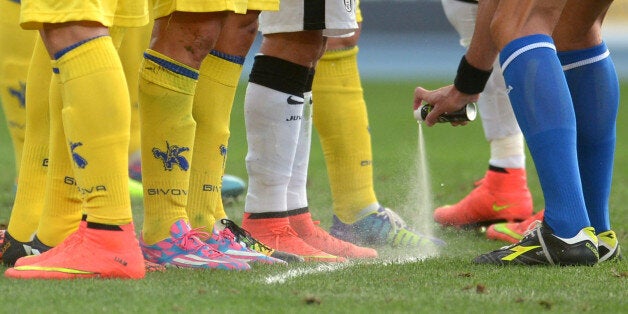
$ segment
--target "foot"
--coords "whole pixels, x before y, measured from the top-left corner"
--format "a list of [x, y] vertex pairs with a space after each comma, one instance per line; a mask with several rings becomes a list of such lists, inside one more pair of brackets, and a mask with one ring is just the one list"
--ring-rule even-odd
[[479, 256], [474, 259], [474, 263], [481, 264], [506, 265], [559, 265], [563, 266], [580, 265], [593, 265], [597, 263], [599, 258], [597, 246], [598, 242], [597, 238], [592, 227], [583, 228], [577, 235], [571, 238], [565, 239], [556, 236], [551, 228], [543, 221], [533, 229], [519, 242]]
[[152, 245], [145, 244], [141, 238], [140, 241], [141, 248], [145, 259], [150, 262], [169, 267], [204, 269], [239, 270], [247, 270], [251, 267], [245, 262], [234, 259], [222, 253], [217, 251], [202, 241], [199, 237], [206, 238], [210, 235], [206, 233], [200, 232], [196, 229], [191, 229], [188, 223], [183, 220], [179, 220], [172, 225], [170, 231], [171, 237], [167, 238]]
[[249, 231], [251, 235], [258, 239], [273, 249], [284, 251], [301, 256], [307, 262], [346, 262], [345, 258], [333, 255], [311, 246], [301, 239], [291, 226], [288, 218], [250, 218], [252, 214], [245, 213], [242, 224], [243, 228]]
[[334, 215], [332, 226], [330, 230], [331, 235], [339, 239], [359, 245], [370, 246], [377, 246], [388, 245], [394, 247], [417, 247], [422, 250], [431, 252], [441, 246], [446, 245], [444, 241], [434, 237], [420, 234], [410, 229], [402, 218], [389, 208], [380, 207], [378, 210], [371, 213], [352, 224], [346, 224], [341, 221]]
[[376, 258], [378, 255], [377, 251], [371, 248], [361, 247], [334, 237], [318, 226], [319, 222], [317, 221], [313, 221], [309, 212], [304, 213], [289, 217], [290, 225], [297, 233], [300, 238], [313, 247], [333, 255], [349, 258]]
[[[49, 258], [52, 254], [41, 256], [41, 254], [54, 248], [46, 245], [35, 235], [32, 241], [28, 243], [28, 247], [30, 247], [30, 254], [16, 260], [14, 266], [21, 266], [34, 264], [45, 258]], [[60, 244], [65, 246], [80, 241], [85, 228], [86, 228], [87, 224], [86, 220], [81, 220], [78, 230], [70, 235], [67, 239]], [[146, 272], [165, 271], [165, 267], [164, 266], [145, 261], [145, 268]], [[55, 250], [58, 252], [63, 250]]]
[[224, 225], [226, 229], [229, 229], [234, 236], [237, 242], [254, 251], [274, 258], [282, 260], [288, 263], [293, 263], [304, 262], [304, 259], [298, 255], [282, 251], [276, 250], [262, 243], [251, 235], [249, 232], [239, 226], [234, 222], [228, 219], [221, 219], [220, 222]]
[[520, 241], [531, 226], [535, 226], [536, 221], [543, 221], [544, 210], [542, 210], [524, 220], [520, 222], [505, 222], [493, 224], [488, 227], [486, 231], [486, 236], [488, 239], [499, 240], [508, 242], [512, 243], [516, 243]]
[[286, 264], [285, 261], [272, 257], [250, 249], [236, 241], [233, 233], [228, 229], [226, 228], [222, 230], [214, 230], [211, 237], [205, 241], [206, 243], [215, 250], [219, 251], [232, 258], [246, 262], [250, 262], [268, 264]]
[[[32, 241], [28, 243], [30, 250], [29, 254], [20, 258], [15, 261], [15, 266], [27, 265], [37, 263], [44, 258], [48, 258], [55, 253], [50, 253], [43, 257], [40, 257], [42, 253], [50, 251], [53, 247], [49, 246], [45, 244], [40, 240], [36, 234], [35, 234]], [[62, 246], [71, 245], [76, 242], [81, 240], [84, 235], [84, 231], [87, 226], [86, 215], [84, 215], [79, 222], [78, 227], [76, 231], [72, 233], [58, 245], [57, 244], [58, 249], [53, 252], [60, 252], [66, 249]]]
[[446, 226], [467, 227], [477, 225], [486, 225], [500, 221], [515, 222], [524, 220], [532, 215], [532, 198], [527, 186], [525, 169], [511, 169], [499, 168], [491, 166], [479, 185], [468, 195], [455, 205], [448, 205], [437, 208], [434, 213], [434, 220], [440, 224]]
[[36, 256], [52, 248], [42, 243], [35, 235], [33, 240], [28, 242], [21, 242], [15, 239], [7, 232], [4, 233], [4, 242], [0, 250], [2, 257], [2, 263], [6, 266], [18, 266], [17, 261], [23, 257]]
[[603, 232], [597, 235], [598, 241], [598, 249], [600, 258], [599, 260], [600, 262], [607, 261], [622, 260], [622, 256], [620, 246], [616, 235], [614, 231], [610, 230], [609, 231]]
[[104, 278], [137, 279], [143, 278], [145, 274], [144, 261], [135, 235], [133, 223], [117, 227], [116, 230], [86, 227], [78, 237], [70, 236], [55, 248], [41, 254], [38, 262], [25, 265], [16, 266], [7, 270], [4, 275], [9, 278], [32, 279], [65, 279], [88, 278]]

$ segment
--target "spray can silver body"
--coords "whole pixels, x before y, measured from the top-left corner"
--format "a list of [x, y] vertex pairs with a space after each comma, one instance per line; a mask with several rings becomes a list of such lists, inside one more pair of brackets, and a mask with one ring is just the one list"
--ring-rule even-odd
[[[473, 121], [477, 116], [477, 107], [476, 103], [469, 103], [459, 110], [454, 112], [450, 112], [443, 114], [439, 116], [437, 122], [442, 123], [458, 122]], [[424, 121], [426, 117], [433, 108], [434, 107], [430, 104], [421, 105], [414, 113], [415, 118], [419, 121]]]

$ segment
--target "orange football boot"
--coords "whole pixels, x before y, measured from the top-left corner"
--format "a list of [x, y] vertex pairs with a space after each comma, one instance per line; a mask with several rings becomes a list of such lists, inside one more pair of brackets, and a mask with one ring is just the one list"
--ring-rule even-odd
[[246, 229], [251, 235], [266, 245], [274, 249], [302, 256], [305, 262], [346, 262], [345, 258], [329, 254], [319, 249], [312, 247], [299, 237], [296, 231], [292, 228], [288, 217], [274, 218], [251, 218], [251, 213], [245, 213], [242, 222], [242, 228]]
[[138, 279], [145, 277], [145, 265], [138, 241], [135, 235], [133, 224], [128, 224], [117, 227], [113, 230], [87, 227], [66, 238], [60, 245], [40, 255], [40, 259], [37, 263], [22, 264], [9, 269], [5, 273], [5, 277], [23, 279], [65, 279], [88, 278], [105, 278]]
[[443, 225], [461, 227], [480, 225], [486, 225], [500, 221], [515, 222], [524, 220], [532, 215], [533, 207], [531, 194], [527, 186], [526, 174], [525, 169], [498, 168], [491, 166], [478, 186], [469, 194], [455, 205], [448, 205], [437, 208], [434, 213], [435, 221]]
[[333, 255], [349, 258], [376, 258], [378, 255], [377, 251], [371, 248], [361, 247], [348, 242], [343, 241], [332, 236], [318, 225], [319, 221], [313, 221], [310, 212], [307, 212], [292, 216], [289, 216], [290, 225], [297, 233], [300, 238], [313, 247]]
[[506, 222], [493, 224], [488, 227], [486, 231], [486, 236], [488, 239], [499, 240], [512, 243], [516, 243], [520, 241], [523, 237], [525, 233], [529, 230], [531, 225], [534, 225], [536, 221], [543, 221], [544, 211], [543, 209], [535, 214], [524, 220], [520, 222]]

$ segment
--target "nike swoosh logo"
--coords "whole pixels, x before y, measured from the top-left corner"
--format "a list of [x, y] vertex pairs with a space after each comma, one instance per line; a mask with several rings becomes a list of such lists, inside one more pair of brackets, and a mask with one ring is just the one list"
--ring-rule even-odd
[[497, 212], [501, 211], [510, 207], [510, 205], [506, 204], [508, 205], [497, 205], [495, 202], [492, 206], [493, 211]]
[[500, 233], [504, 234], [513, 238], [517, 240], [521, 240], [522, 239], [522, 235], [506, 227], [505, 224], [498, 224], [494, 225], [494, 230]]
[[304, 103], [304, 99], [302, 98], [291, 95], [287, 98], [287, 103], [290, 105], [303, 105]]
[[59, 272], [69, 274], [87, 275], [92, 274], [97, 274], [94, 272], [86, 271], [75, 269], [60, 267], [49, 266], [29, 265], [18, 266], [14, 267], [14, 269], [22, 271], [31, 271], [54, 272]]

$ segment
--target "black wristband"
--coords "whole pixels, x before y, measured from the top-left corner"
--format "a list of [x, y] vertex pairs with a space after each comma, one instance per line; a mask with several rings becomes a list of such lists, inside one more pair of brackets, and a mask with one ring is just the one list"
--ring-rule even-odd
[[483, 91], [488, 80], [491, 74], [492, 70], [486, 71], [476, 68], [467, 62], [466, 58], [464, 55], [461, 60], [458, 68], [456, 77], [454, 81], [454, 86], [461, 92], [468, 94], [477, 94]]

